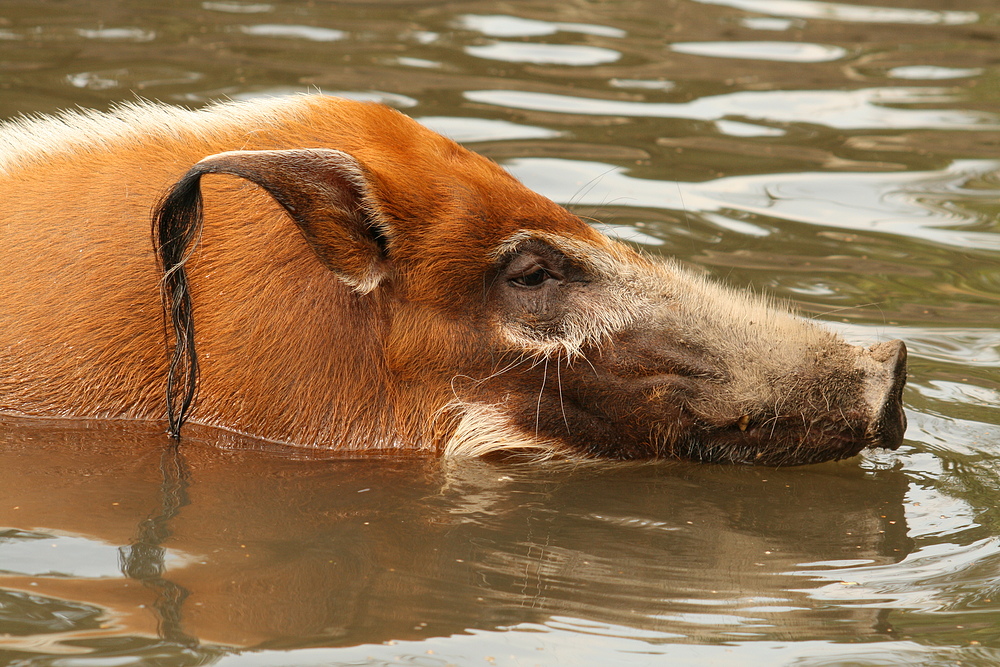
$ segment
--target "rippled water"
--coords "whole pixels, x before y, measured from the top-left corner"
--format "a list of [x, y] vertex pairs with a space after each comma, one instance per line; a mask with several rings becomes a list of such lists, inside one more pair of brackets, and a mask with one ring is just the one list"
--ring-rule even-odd
[[1000, 370], [1000, 69], [997, 64], [1000, 10], [986, 0], [884, 0], [879, 4], [802, 0], [635, 0], [615, 3], [477, 2], [147, 2], [0, 2], [0, 117], [109, 105], [139, 96], [181, 104], [313, 90], [384, 101], [501, 162], [528, 185], [652, 253], [676, 256], [728, 283], [774, 294], [858, 341], [904, 338], [911, 352], [905, 447], [834, 464], [775, 470], [680, 464], [567, 468], [396, 460], [310, 460], [282, 450], [219, 448], [206, 433], [176, 451], [156, 429], [88, 424], [41, 425], [7, 421], [0, 425], [0, 663], [21, 665], [638, 664], [997, 664], [1000, 660]]

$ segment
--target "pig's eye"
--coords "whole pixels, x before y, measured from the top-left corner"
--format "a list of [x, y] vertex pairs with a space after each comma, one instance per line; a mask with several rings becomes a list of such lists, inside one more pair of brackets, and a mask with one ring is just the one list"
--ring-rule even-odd
[[540, 267], [536, 267], [535, 269], [524, 274], [510, 278], [511, 282], [522, 287], [538, 287], [551, 277], [548, 271]]
[[561, 256], [555, 251], [542, 246], [538, 252], [531, 250], [522, 250], [511, 257], [503, 270], [503, 276], [507, 285], [513, 288], [523, 290], [534, 290], [561, 282], [565, 279], [563, 262]]

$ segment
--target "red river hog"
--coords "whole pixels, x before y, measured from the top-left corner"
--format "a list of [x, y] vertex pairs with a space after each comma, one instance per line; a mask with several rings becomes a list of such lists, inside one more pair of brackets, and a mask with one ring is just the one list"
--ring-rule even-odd
[[722, 287], [667, 261], [646, 256], [602, 234], [553, 202], [525, 188], [501, 167], [387, 107], [316, 94], [213, 105], [197, 112], [151, 103], [125, 105], [109, 113], [81, 112], [12, 121], [0, 127], [0, 414], [38, 417], [162, 421], [176, 438], [187, 421], [270, 441], [345, 451], [619, 459], [678, 458], [702, 461], [791, 465], [850, 457], [866, 447], [897, 448], [906, 426], [902, 406], [906, 350], [899, 340], [861, 348], [754, 295]]

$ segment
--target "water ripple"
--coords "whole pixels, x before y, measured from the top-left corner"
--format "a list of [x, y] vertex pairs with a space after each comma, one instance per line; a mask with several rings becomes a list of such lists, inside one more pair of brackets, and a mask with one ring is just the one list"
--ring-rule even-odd
[[472, 142], [521, 140], [530, 139], [550, 139], [558, 137], [563, 133], [551, 129], [514, 123], [508, 121], [449, 116], [435, 116], [417, 118], [420, 123], [441, 134], [459, 142]]
[[202, 3], [202, 7], [207, 10], [228, 13], [246, 14], [253, 13], [268, 13], [274, 11], [274, 5], [265, 3], [250, 3], [226, 1], [206, 1]]
[[0, 532], [0, 573], [8, 575], [49, 576], [87, 578], [122, 577], [119, 562], [118, 547], [89, 538], [7, 530]]
[[772, 41], [734, 42], [687, 42], [675, 43], [670, 46], [671, 50], [680, 53], [712, 57], [765, 60], [806, 63], [831, 61], [843, 58], [847, 53], [846, 49], [829, 45]]
[[976, 12], [966, 11], [941, 11], [896, 7], [864, 6], [808, 0], [693, 0], [703, 4], [722, 5], [757, 13], [794, 18], [827, 20], [868, 23], [926, 25], [961, 25], [975, 23], [980, 19]]
[[490, 44], [464, 47], [465, 52], [473, 57], [517, 63], [550, 64], [576, 66], [590, 66], [615, 62], [621, 58], [621, 54], [613, 50], [594, 46], [528, 43], [522, 42], [498, 42]]
[[850, 91], [823, 90], [767, 91], [743, 91], [699, 98], [683, 103], [656, 103], [590, 98], [570, 95], [512, 90], [473, 90], [462, 93], [466, 99], [479, 103], [524, 110], [583, 115], [692, 119], [708, 121], [729, 118], [757, 119], [774, 122], [819, 124], [838, 129], [1000, 129], [1000, 116], [984, 112], [938, 109], [907, 109], [884, 105], [935, 104], [951, 102], [957, 99], [955, 91], [943, 88], [870, 88]]
[[121, 41], [146, 42], [154, 40], [156, 36], [155, 31], [131, 27], [124, 27], [122, 28], [76, 29], [77, 34], [87, 39]]
[[507, 15], [481, 15], [469, 14], [458, 17], [454, 24], [461, 28], [478, 32], [491, 37], [531, 37], [552, 35], [562, 31], [608, 37], [624, 37], [627, 33], [623, 30], [609, 26], [591, 24], [564, 22], [552, 22]]
[[924, 545], [899, 563], [820, 570], [810, 569], [790, 571], [788, 575], [805, 576], [814, 581], [829, 582], [818, 587], [804, 589], [800, 591], [815, 599], [827, 601], [853, 601], [858, 607], [869, 606], [926, 611], [942, 611], [954, 608], [955, 586], [966, 587], [971, 595], [983, 580], [982, 570], [994, 570], [1000, 563], [1000, 538], [990, 537], [966, 544], [942, 543]]
[[926, 65], [914, 65], [891, 68], [887, 73], [889, 77], [914, 80], [936, 80], [962, 78], [977, 76], [983, 73], [983, 68], [955, 68]]
[[[966, 183], [1000, 171], [1000, 162], [989, 160], [960, 160], [939, 171], [887, 173], [854, 172], [830, 173], [786, 173], [726, 177], [699, 183], [657, 181], [631, 177], [624, 168], [605, 163], [545, 158], [525, 158], [509, 161], [506, 166], [523, 182], [557, 202], [588, 205], [645, 207], [714, 214], [722, 218], [705, 217], [709, 220], [729, 219], [735, 225], [747, 225], [747, 221], [732, 215], [734, 211], [813, 225], [887, 233], [947, 246], [1000, 251], [1000, 234], [961, 228], [981, 222], [980, 214], [954, 203], [994, 202], [1000, 194], [998, 190], [967, 188]], [[760, 235], [761, 228], [755, 226], [752, 235]]]
[[241, 26], [240, 31], [246, 35], [280, 38], [288, 38], [299, 39], [316, 42], [332, 42], [344, 39], [348, 34], [343, 31], [334, 29], [301, 25], [258, 24], [250, 26]]

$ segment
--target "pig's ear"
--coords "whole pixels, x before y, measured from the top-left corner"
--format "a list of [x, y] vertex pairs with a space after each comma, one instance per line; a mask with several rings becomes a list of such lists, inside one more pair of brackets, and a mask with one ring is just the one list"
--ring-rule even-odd
[[223, 173], [245, 178], [265, 189], [291, 216], [322, 263], [357, 292], [364, 294], [376, 288], [388, 272], [386, 227], [372, 193], [368, 175], [356, 159], [341, 151], [325, 149], [297, 149], [268, 151], [235, 151], [209, 156], [192, 167], [159, 204], [153, 213], [153, 242], [163, 273], [162, 291], [165, 311], [172, 324], [173, 348], [167, 380], [167, 412], [170, 435], [177, 437], [196, 393], [198, 378], [197, 354], [194, 345], [194, 326], [191, 302], [184, 266], [201, 231], [203, 219], [200, 180], [204, 174]]
[[[258, 151], [232, 151], [206, 157], [194, 166], [174, 187], [155, 212], [155, 236], [164, 270], [169, 272], [173, 266], [183, 262], [201, 225], [200, 177], [205, 174], [220, 173], [234, 175], [250, 181], [265, 189], [289, 214], [322, 263], [341, 279], [361, 294], [372, 291], [386, 275], [386, 228], [370, 186], [368, 174], [354, 157], [341, 151], [329, 149], [294, 149]], [[185, 239], [184, 248], [168, 248], [173, 241]]]

